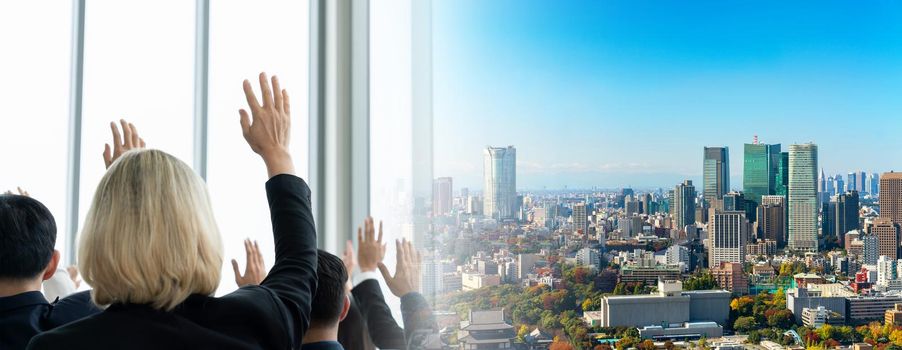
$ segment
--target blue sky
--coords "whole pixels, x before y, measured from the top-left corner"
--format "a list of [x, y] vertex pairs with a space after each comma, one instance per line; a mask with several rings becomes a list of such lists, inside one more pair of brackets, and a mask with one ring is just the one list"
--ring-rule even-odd
[[481, 189], [482, 149], [487, 145], [514, 145], [518, 151], [518, 188], [562, 188], [672, 186], [686, 177], [700, 182], [702, 146], [730, 146], [732, 186], [741, 189], [742, 145], [757, 135], [762, 142], [788, 144], [813, 141], [819, 145], [820, 164], [829, 174], [861, 169], [870, 172], [902, 170], [902, 2], [766, 1], [641, 1], [441, 0], [434, 2], [434, 46], [435, 176], [454, 176], [457, 187]]

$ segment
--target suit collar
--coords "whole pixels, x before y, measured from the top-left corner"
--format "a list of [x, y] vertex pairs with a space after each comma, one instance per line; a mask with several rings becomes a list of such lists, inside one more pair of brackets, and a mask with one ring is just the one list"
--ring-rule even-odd
[[38, 291], [30, 291], [6, 297], [0, 297], [0, 312], [4, 312], [28, 306], [39, 305], [50, 305], [42, 293]]

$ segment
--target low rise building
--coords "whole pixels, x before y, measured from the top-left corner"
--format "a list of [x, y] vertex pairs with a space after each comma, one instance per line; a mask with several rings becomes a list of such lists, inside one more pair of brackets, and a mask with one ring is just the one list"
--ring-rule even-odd
[[500, 284], [500, 275], [487, 275], [479, 273], [462, 273], [462, 289], [465, 291], [475, 290], [483, 287], [496, 285]]
[[712, 268], [710, 271], [715, 280], [720, 288], [731, 291], [733, 294], [742, 295], [749, 293], [749, 286], [748, 279], [743, 270], [742, 264], [733, 262], [721, 262], [719, 266]]
[[896, 303], [902, 303], [902, 296], [898, 295], [877, 295], [873, 296], [856, 296], [847, 298], [846, 313], [846, 319], [848, 323], [855, 324], [863, 324], [872, 321], [885, 319], [886, 310], [893, 308]]
[[826, 324], [835, 325], [842, 325], [845, 321], [844, 317], [837, 312], [828, 309], [823, 306], [819, 306], [815, 308], [802, 308], [802, 324], [811, 328], [819, 328]]
[[503, 310], [479, 311], [471, 311], [467, 320], [460, 323], [460, 330], [458, 333], [458, 341], [460, 345], [460, 350], [503, 349], [511, 349], [516, 333], [511, 324], [504, 319], [504, 314]]
[[894, 326], [898, 326], [902, 325], [902, 303], [896, 303], [893, 308], [886, 311], [884, 320], [885, 324]]
[[660, 280], [679, 280], [681, 275], [681, 269], [677, 266], [658, 265], [652, 266], [634, 266], [626, 265], [621, 268], [620, 273], [620, 283], [643, 283], [647, 285], [653, 285]]
[[608, 295], [602, 297], [600, 310], [601, 314], [600, 323], [602, 327], [661, 325], [678, 324], [708, 321], [724, 324], [729, 316], [730, 291], [721, 290], [699, 291], [682, 291], [682, 283], [678, 281], [661, 281], [658, 285], [658, 292], [654, 294], [619, 296]]
[[640, 338], [645, 339], [651, 339], [656, 341], [673, 340], [694, 340], [702, 337], [709, 338], [717, 338], [723, 336], [723, 327], [714, 322], [689, 322], [681, 324], [664, 326], [660, 325], [651, 325], [638, 328], [639, 332]]

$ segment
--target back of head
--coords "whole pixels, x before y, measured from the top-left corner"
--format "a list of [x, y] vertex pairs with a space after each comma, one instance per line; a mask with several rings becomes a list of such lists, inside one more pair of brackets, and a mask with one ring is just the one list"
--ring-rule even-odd
[[0, 195], [0, 280], [24, 280], [38, 277], [45, 269], [53, 256], [56, 237], [56, 226], [54, 218], [50, 212], [43, 204], [36, 200], [25, 196], [13, 195]]
[[332, 327], [337, 326], [341, 319], [345, 304], [346, 294], [345, 284], [348, 279], [348, 273], [343, 263], [340, 258], [323, 250], [318, 250], [317, 273], [317, 285], [316, 292], [311, 304], [310, 328]]
[[98, 305], [118, 303], [149, 304], [156, 309], [171, 310], [192, 294], [212, 294], [218, 286], [222, 261], [222, 249], [218, 229], [215, 223], [205, 184], [185, 163], [162, 151], [149, 149], [128, 151], [112, 164], [98, 186], [86, 218], [79, 245], [79, 267], [85, 280], [93, 287], [92, 296]]

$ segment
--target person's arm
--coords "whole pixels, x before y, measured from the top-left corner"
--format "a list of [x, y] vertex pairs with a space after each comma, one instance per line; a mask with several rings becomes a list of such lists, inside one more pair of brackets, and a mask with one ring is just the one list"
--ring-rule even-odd
[[403, 329], [398, 325], [385, 301], [377, 279], [378, 275], [376, 270], [384, 258], [386, 246], [382, 241], [383, 234], [381, 221], [380, 223], [377, 238], [374, 221], [371, 217], [366, 217], [363, 227], [358, 227], [357, 238], [358, 243], [357, 260], [361, 272], [354, 276], [353, 288], [351, 292], [357, 304], [361, 315], [366, 322], [370, 337], [376, 347], [384, 349], [406, 349]]
[[405, 342], [411, 350], [421, 347], [417, 344], [426, 339], [425, 335], [432, 335], [436, 330], [436, 324], [431, 309], [423, 296], [419, 293], [421, 280], [420, 269], [422, 258], [411, 242], [403, 240], [399, 242], [396, 240], [396, 266], [395, 275], [391, 276], [386, 266], [380, 262], [378, 266], [389, 288], [393, 294], [401, 298], [402, 316], [404, 323]]
[[310, 200], [310, 190], [305, 182], [294, 174], [294, 166], [289, 152], [290, 124], [290, 108], [287, 91], [280, 88], [278, 79], [272, 76], [272, 91], [265, 73], [261, 73], [259, 78], [263, 101], [262, 106], [258, 101], [247, 79], [242, 85], [251, 111], [250, 115], [243, 108], [239, 111], [241, 128], [245, 139], [253, 151], [261, 156], [265, 164], [270, 178], [265, 185], [269, 204], [275, 245], [275, 263], [261, 285], [272, 290], [287, 308], [291, 315], [286, 315], [293, 348], [299, 345], [309, 325], [309, 317], [311, 310], [311, 301], [316, 289], [316, 268], [317, 264], [316, 235]]

